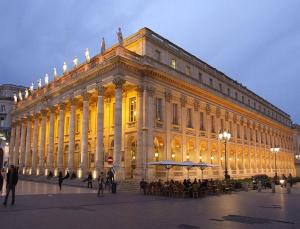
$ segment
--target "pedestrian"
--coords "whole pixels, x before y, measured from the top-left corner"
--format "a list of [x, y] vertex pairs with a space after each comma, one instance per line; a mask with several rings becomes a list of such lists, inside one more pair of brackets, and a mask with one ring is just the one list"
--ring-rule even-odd
[[292, 175], [290, 172], [289, 175], [287, 179], [288, 179], [288, 184], [289, 182], [291, 188], [293, 185], [293, 180]]
[[63, 176], [62, 172], [60, 171], [59, 173], [58, 182], [60, 190], [61, 191], [62, 190]]
[[104, 177], [100, 175], [99, 174], [98, 180], [99, 184], [98, 189], [98, 194], [97, 195], [99, 198], [100, 194], [101, 192], [101, 195], [104, 195], [103, 189], [104, 181]]
[[0, 172], [0, 193], [2, 193], [3, 188], [3, 184], [4, 178], [2, 174], [2, 169]]
[[90, 171], [88, 174], [87, 183], [88, 181], [88, 189], [89, 187], [92, 188], [92, 175]]
[[10, 191], [12, 191], [12, 200], [11, 205], [14, 205], [15, 201], [15, 188], [17, 184], [18, 180], [18, 173], [14, 166], [15, 165], [11, 165], [7, 174], [6, 179], [6, 195], [5, 200], [3, 204], [5, 206], [7, 205], [7, 201], [9, 196]]

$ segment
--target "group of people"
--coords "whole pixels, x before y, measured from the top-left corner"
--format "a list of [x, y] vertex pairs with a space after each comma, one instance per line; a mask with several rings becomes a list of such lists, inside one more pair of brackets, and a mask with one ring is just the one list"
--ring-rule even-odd
[[[8, 170], [7, 174], [6, 175], [6, 193], [5, 198], [3, 204], [5, 206], [7, 206], [7, 203], [10, 192], [12, 192], [12, 198], [11, 205], [14, 205], [15, 201], [15, 189], [18, 182], [18, 168], [13, 165], [11, 165]], [[3, 173], [5, 174], [3, 170], [0, 173], [0, 190], [1, 194], [3, 190], [4, 178]]]
[[279, 182], [279, 180], [283, 180], [283, 183], [281, 183], [281, 186], [284, 187], [288, 184], [289, 184], [291, 188], [293, 185], [293, 178], [291, 173], [290, 172], [287, 178], [285, 175], [286, 174], [282, 174], [281, 178], [279, 178], [279, 177], [276, 172], [275, 175], [273, 179], [275, 184], [278, 184]]

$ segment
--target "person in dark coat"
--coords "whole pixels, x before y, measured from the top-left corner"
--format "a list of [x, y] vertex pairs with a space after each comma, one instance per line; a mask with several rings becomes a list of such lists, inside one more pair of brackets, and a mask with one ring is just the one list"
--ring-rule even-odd
[[88, 189], [89, 187], [92, 188], [92, 181], [93, 177], [92, 179], [92, 173], [90, 172], [89, 171], [87, 179], [88, 185]]
[[3, 184], [4, 178], [2, 174], [2, 171], [0, 171], [0, 193], [2, 193], [3, 188]]
[[11, 205], [14, 205], [15, 201], [15, 188], [17, 184], [18, 180], [18, 173], [14, 165], [11, 165], [7, 174], [6, 181], [6, 195], [5, 200], [3, 204], [5, 206], [7, 205], [7, 201], [9, 196], [10, 191], [12, 191], [12, 200]]
[[58, 182], [60, 190], [62, 189], [63, 177], [63, 175], [61, 171], [59, 173]]

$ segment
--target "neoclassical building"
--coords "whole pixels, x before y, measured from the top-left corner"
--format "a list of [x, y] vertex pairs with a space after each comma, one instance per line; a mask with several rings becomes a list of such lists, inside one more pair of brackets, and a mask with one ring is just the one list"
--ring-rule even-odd
[[[222, 178], [224, 174], [224, 144], [218, 140], [218, 133], [223, 130], [227, 130], [233, 135], [227, 145], [227, 159], [230, 175], [235, 178], [248, 177], [255, 174], [262, 173], [273, 176], [275, 172], [295, 174], [293, 147], [293, 134], [290, 116], [226, 75], [147, 28], [144, 28], [106, 50], [102, 47], [101, 53], [91, 58], [67, 71], [65, 65], [63, 74], [47, 84], [32, 91], [27, 98], [17, 102], [13, 113], [12, 134], [10, 145], [10, 162], [18, 165], [23, 173], [42, 175], [52, 171], [76, 171], [80, 177], [91, 171], [96, 175], [110, 167], [107, 160], [112, 158], [118, 179], [165, 179], [167, 173], [164, 168], [148, 166], [147, 162], [162, 160], [208, 162], [219, 166], [212, 169], [204, 170], [204, 176], [210, 178]], [[187, 175], [186, 169], [174, 167], [170, 171], [169, 176], [180, 180]], [[275, 155], [269, 149], [275, 146], [280, 146], [275, 169]], [[189, 174], [192, 178], [200, 175], [200, 169], [190, 169]]]

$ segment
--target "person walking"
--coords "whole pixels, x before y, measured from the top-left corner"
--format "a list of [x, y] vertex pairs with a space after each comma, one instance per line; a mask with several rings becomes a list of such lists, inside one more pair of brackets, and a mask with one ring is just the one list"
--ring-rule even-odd
[[100, 192], [103, 197], [104, 193], [103, 190], [104, 186], [103, 188], [104, 184], [104, 178], [103, 173], [102, 171], [100, 176], [99, 174], [98, 180], [99, 184], [98, 189], [98, 194], [97, 195], [99, 198], [100, 194]]
[[0, 172], [0, 193], [2, 193], [3, 188], [3, 184], [4, 178], [2, 174], [2, 169]]
[[287, 181], [290, 185], [291, 188], [293, 185], [293, 178], [291, 173], [289, 173], [289, 175], [287, 179]]
[[60, 171], [59, 173], [58, 182], [60, 190], [61, 191], [62, 190], [63, 176], [62, 172]]
[[11, 205], [14, 205], [15, 201], [15, 188], [17, 184], [18, 180], [18, 173], [14, 165], [11, 165], [7, 174], [6, 179], [6, 195], [5, 200], [3, 204], [5, 206], [7, 205], [7, 201], [9, 196], [10, 191], [12, 191], [12, 200]]
[[88, 189], [89, 187], [92, 188], [92, 175], [90, 171], [88, 174], [87, 180], [88, 184]]

